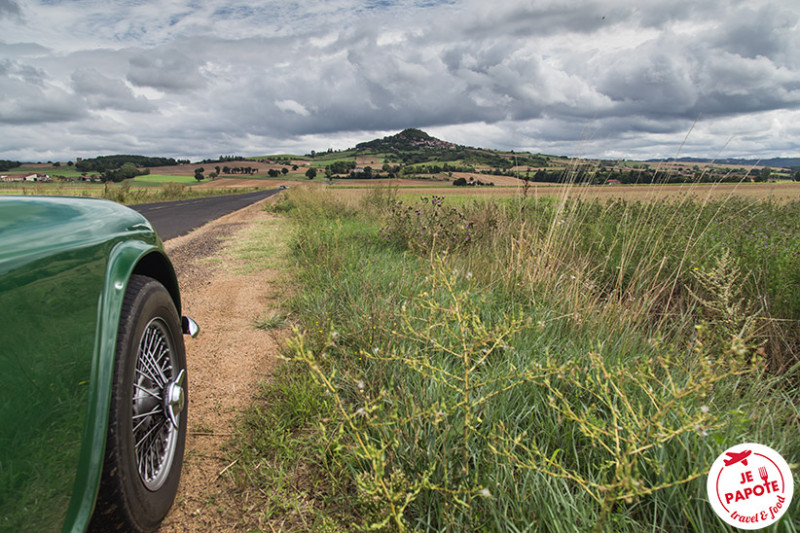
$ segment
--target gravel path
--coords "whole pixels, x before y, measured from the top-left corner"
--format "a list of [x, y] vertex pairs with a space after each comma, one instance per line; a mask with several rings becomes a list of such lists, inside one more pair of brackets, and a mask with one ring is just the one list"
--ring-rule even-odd
[[209, 532], [248, 531], [259, 525], [254, 510], [234, 496], [229, 479], [221, 474], [228, 468], [223, 447], [230, 437], [237, 414], [251, 403], [259, 383], [268, 378], [275, 364], [284, 333], [258, 330], [253, 325], [254, 318], [269, 312], [276, 307], [274, 284], [279, 273], [272, 271], [260, 271], [250, 274], [237, 273], [236, 262], [226, 251], [232, 241], [254, 222], [272, 216], [265, 212], [261, 202], [214, 221], [186, 236], [166, 241], [164, 245], [177, 270], [184, 312], [200, 324], [200, 333], [196, 339], [186, 338], [188, 388], [188, 436], [182, 476], [177, 499], [162, 527], [161, 532]]

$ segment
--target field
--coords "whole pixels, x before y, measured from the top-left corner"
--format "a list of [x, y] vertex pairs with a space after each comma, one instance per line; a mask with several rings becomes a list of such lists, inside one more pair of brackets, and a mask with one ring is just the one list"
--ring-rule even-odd
[[[800, 183], [790, 182], [733, 184], [667, 185], [613, 185], [591, 186], [563, 186], [555, 184], [531, 184], [527, 192], [521, 184], [513, 186], [503, 185], [492, 187], [454, 187], [449, 182], [429, 180], [395, 179], [397, 180], [336, 180], [333, 188], [338, 189], [349, 190], [351, 195], [362, 196], [369, 194], [376, 187], [385, 187], [396, 188], [399, 193], [419, 196], [442, 195], [453, 197], [496, 199], [507, 199], [525, 196], [529, 198], [567, 198], [590, 200], [602, 200], [621, 199], [637, 201], [653, 201], [676, 200], [691, 198], [701, 201], [713, 199], [718, 200], [734, 197], [740, 197], [781, 202], [800, 200]], [[514, 180], [514, 178], [482, 176], [490, 181], [494, 178]]]
[[[523, 199], [519, 190], [501, 187], [463, 190], [396, 188], [353, 189], [336, 187], [291, 187], [272, 208], [295, 224], [291, 245], [295, 290], [287, 301], [296, 330], [281, 371], [265, 387], [229, 457], [240, 484], [280, 495], [286, 482], [266, 466], [280, 459], [282, 471], [303, 471], [307, 496], [345, 531], [365, 527], [393, 531], [729, 531], [711, 510], [705, 495], [705, 476], [714, 458], [734, 443], [767, 443], [794, 464], [799, 456], [800, 378], [800, 204], [797, 186], [675, 189], [671, 187], [538, 188]], [[780, 531], [797, 531], [799, 502], [795, 498]]]
[[25, 195], [66, 196], [103, 198], [127, 205], [155, 202], [175, 201], [193, 198], [250, 192], [256, 189], [277, 188], [280, 183], [266, 180], [233, 180], [217, 184], [211, 181], [198, 184], [195, 179], [176, 176], [169, 176], [165, 179], [155, 176], [153, 182], [133, 180], [128, 180], [120, 184], [108, 183], [0, 183], [0, 195]]
[[136, 184], [153, 184], [174, 183], [178, 183], [186, 185], [192, 185], [198, 183], [206, 182], [211, 180], [206, 179], [199, 182], [193, 176], [185, 175], [159, 174], [148, 174], [150, 175], [140, 176], [132, 179]]

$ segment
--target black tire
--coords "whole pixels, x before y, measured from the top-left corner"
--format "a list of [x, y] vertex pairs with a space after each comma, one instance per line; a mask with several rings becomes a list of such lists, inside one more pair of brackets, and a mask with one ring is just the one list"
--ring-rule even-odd
[[[180, 319], [170, 295], [162, 284], [151, 278], [136, 275], [131, 278], [124, 299], [117, 338], [116, 357], [102, 478], [90, 527], [91, 531], [124, 531], [147, 532], [156, 530], [173, 503], [179, 483], [186, 433], [187, 382], [185, 378], [186, 359]], [[181, 374], [183, 378], [180, 384], [175, 383]], [[170, 418], [170, 411], [174, 414], [175, 423]]]

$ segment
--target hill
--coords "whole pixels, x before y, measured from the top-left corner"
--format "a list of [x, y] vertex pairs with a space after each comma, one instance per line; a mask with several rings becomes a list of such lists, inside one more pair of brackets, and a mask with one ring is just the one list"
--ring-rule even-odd
[[406, 129], [394, 135], [357, 144], [354, 156], [383, 155], [386, 163], [400, 163], [404, 165], [415, 165], [425, 163], [448, 163], [452, 165], [473, 167], [482, 166], [494, 168], [508, 169], [516, 165], [526, 165], [539, 167], [548, 166], [547, 157], [542, 155], [522, 154], [469, 147], [438, 139], [419, 129]]
[[356, 150], [362, 152], [373, 152], [375, 153], [388, 151], [403, 152], [412, 152], [421, 150], [430, 151], [437, 151], [464, 148], [452, 143], [440, 140], [419, 129], [407, 129], [395, 135], [357, 144]]

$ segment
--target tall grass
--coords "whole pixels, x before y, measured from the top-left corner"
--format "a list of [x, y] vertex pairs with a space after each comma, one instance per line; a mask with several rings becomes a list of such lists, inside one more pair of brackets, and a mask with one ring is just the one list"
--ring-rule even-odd
[[[800, 248], [799, 205], [747, 201], [659, 203], [521, 200], [448, 206], [444, 197], [409, 204], [399, 203], [391, 190], [377, 190], [358, 203], [337, 201], [330, 193], [293, 189], [275, 209], [291, 214], [298, 224], [292, 251], [302, 289], [291, 302], [302, 321], [290, 346], [290, 358], [306, 367], [335, 409], [321, 424], [331, 476], [349, 478], [362, 526], [399, 531], [633, 531], [727, 530], [706, 501], [704, 476], [715, 457], [732, 444], [754, 440], [773, 446], [792, 464], [800, 457], [797, 383], [800, 264], [794, 259]], [[797, 500], [779, 526], [786, 531], [796, 531]]]

